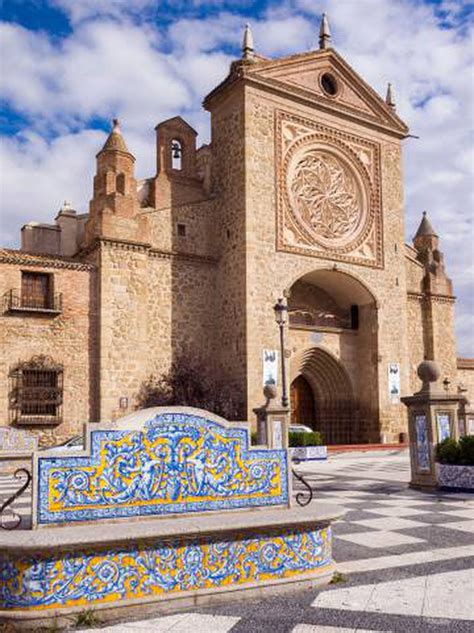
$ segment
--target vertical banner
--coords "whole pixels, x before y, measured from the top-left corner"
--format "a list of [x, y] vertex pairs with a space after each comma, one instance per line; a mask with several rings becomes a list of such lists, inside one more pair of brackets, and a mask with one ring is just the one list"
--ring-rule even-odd
[[397, 363], [389, 363], [388, 368], [388, 385], [390, 402], [393, 404], [398, 404], [400, 401], [400, 365]]
[[274, 350], [263, 350], [263, 386], [268, 384], [277, 385], [278, 369], [278, 351]]

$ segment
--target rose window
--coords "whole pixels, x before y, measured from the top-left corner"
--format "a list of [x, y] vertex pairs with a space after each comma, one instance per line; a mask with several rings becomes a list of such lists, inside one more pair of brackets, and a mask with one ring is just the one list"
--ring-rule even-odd
[[342, 246], [357, 238], [365, 224], [367, 203], [364, 188], [360, 178], [346, 160], [331, 152], [324, 149], [312, 147], [293, 156], [287, 174], [287, 191], [291, 210], [302, 228], [306, 229], [316, 240], [332, 247]]

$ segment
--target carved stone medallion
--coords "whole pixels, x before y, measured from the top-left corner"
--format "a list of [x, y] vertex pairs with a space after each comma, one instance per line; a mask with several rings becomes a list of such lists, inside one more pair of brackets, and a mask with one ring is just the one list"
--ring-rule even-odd
[[284, 112], [277, 112], [278, 198], [278, 248], [332, 259], [350, 261], [375, 266], [382, 265], [380, 178], [380, 146], [375, 143]]
[[346, 160], [331, 148], [323, 145], [308, 145], [297, 149], [289, 160], [286, 175], [287, 194], [289, 207], [303, 230], [307, 232], [323, 246], [334, 248], [345, 245], [357, 238], [364, 226], [367, 215], [367, 198], [362, 180]]

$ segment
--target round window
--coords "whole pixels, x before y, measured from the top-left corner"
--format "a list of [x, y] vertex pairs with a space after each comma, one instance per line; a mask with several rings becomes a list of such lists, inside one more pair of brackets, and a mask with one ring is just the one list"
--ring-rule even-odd
[[325, 93], [331, 96], [335, 96], [338, 91], [338, 86], [337, 82], [335, 78], [332, 74], [328, 73], [324, 73], [321, 78], [321, 86]]

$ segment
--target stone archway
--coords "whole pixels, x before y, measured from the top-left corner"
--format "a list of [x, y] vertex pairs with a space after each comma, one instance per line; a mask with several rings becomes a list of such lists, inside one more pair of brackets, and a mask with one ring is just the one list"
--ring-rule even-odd
[[359, 440], [359, 432], [357, 414], [357, 407], [350, 379], [340, 362], [323, 349], [315, 347], [305, 351], [299, 360], [298, 367], [298, 375], [292, 385], [301, 378], [311, 387], [313, 398], [313, 404], [314, 418], [311, 426], [322, 434], [324, 442], [328, 444], [350, 444]]
[[380, 434], [378, 368], [378, 303], [371, 289], [361, 280], [348, 272], [332, 269], [316, 269], [295, 280], [287, 291], [289, 319], [288, 344], [290, 351], [290, 385], [300, 374], [312, 388], [315, 423], [311, 425], [322, 433], [327, 444], [361, 443], [378, 441]]

